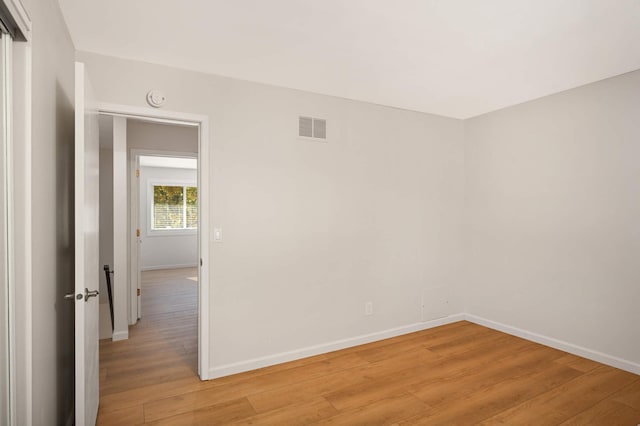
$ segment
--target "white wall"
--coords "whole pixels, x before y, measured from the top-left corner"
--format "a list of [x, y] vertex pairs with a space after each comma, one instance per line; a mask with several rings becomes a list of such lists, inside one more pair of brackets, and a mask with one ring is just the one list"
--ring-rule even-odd
[[142, 121], [133, 119], [127, 119], [127, 149], [148, 150], [197, 154], [198, 150], [198, 131], [197, 127], [155, 123]]
[[[30, 0], [25, 5], [33, 23], [32, 46], [33, 61], [32, 92], [32, 252], [33, 256], [32, 295], [33, 332], [32, 343], [32, 387], [33, 393], [32, 412], [34, 425], [65, 424], [73, 413], [73, 384], [74, 376], [73, 356], [74, 305], [62, 297], [74, 289], [73, 203], [74, 79], [74, 48], [59, 9], [58, 2], [54, 0]], [[20, 419], [17, 424], [26, 424]]]
[[[101, 149], [99, 154], [100, 156], [100, 181], [100, 200], [99, 238], [100, 240], [99, 255], [101, 268], [108, 263], [113, 270], [114, 260], [113, 229], [113, 149]], [[109, 309], [102, 306], [100, 308], [100, 339], [111, 338], [112, 333]], [[108, 304], [108, 294], [105, 273], [100, 273], [100, 292], [99, 299], [101, 305]], [[109, 124], [112, 125], [112, 121], [109, 117]]]
[[[462, 246], [461, 220], [463, 197], [463, 123], [457, 120], [267, 86], [86, 53], [77, 54], [86, 63], [99, 97], [104, 102], [144, 106], [147, 91], [156, 87], [168, 95], [167, 110], [204, 114], [210, 117], [211, 175], [211, 226], [223, 228], [224, 242], [211, 244], [209, 263], [211, 272], [211, 364], [214, 368], [322, 343], [398, 327], [460, 310], [457, 295]], [[296, 138], [298, 114], [329, 119], [329, 143], [303, 141]], [[364, 317], [364, 302], [373, 301], [375, 314]], [[422, 315], [420, 301], [424, 292], [428, 310]]]
[[[100, 149], [100, 226], [99, 230], [100, 234], [100, 249], [99, 253], [101, 269], [106, 263], [113, 269], [113, 257], [114, 253], [113, 244], [113, 151], [110, 149]], [[108, 303], [108, 300], [105, 275], [101, 273], [100, 286], [100, 303]]]
[[197, 169], [186, 169], [155, 167], [140, 167], [141, 192], [139, 209], [142, 240], [140, 247], [140, 262], [141, 270], [161, 269], [197, 266], [198, 258], [197, 232], [193, 230], [186, 231], [150, 232], [151, 211], [150, 202], [153, 198], [153, 192], [150, 187], [153, 183], [166, 184], [172, 182], [182, 184], [190, 183], [193, 187], [197, 185]]
[[466, 309], [470, 313], [627, 360], [640, 364], [640, 228], [640, 71], [631, 73], [468, 120], [466, 124], [466, 216], [467, 224]]

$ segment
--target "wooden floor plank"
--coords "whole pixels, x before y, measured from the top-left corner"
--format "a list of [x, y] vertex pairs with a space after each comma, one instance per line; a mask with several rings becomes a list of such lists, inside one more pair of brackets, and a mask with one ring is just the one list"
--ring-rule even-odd
[[495, 386], [503, 387], [506, 381], [515, 382], [519, 380], [528, 381], [536, 373], [547, 371], [563, 373], [565, 377], [573, 378], [579, 375], [578, 373], [564, 366], [555, 366], [551, 368], [548, 364], [546, 348], [541, 347], [530, 351], [517, 353], [510, 357], [499, 360], [482, 368], [467, 371], [464, 375], [449, 374], [437, 380], [422, 381], [410, 388], [411, 393], [432, 406], [439, 406], [444, 403], [454, 401], [461, 401], [477, 393], [485, 392], [485, 390]]
[[562, 423], [563, 426], [581, 426], [588, 425], [595, 426], [599, 425], [604, 426], [633, 426], [637, 425], [640, 418], [640, 411], [632, 408], [624, 404], [608, 399], [600, 402], [568, 420]]
[[620, 402], [640, 411], [640, 378], [628, 386], [625, 387], [611, 396], [611, 399], [615, 401]]
[[517, 377], [509, 377], [490, 386], [477, 388], [470, 394], [461, 399], [455, 398], [447, 398], [439, 404], [432, 406], [419, 416], [401, 424], [412, 425], [440, 425], [463, 424], [475, 424], [523, 401], [528, 400], [545, 391], [554, 388], [575, 378], [579, 373], [572, 369], [561, 365], [553, 365], [548, 368], [535, 373]]
[[559, 424], [589, 408], [636, 380], [638, 376], [607, 366], [601, 366], [587, 373], [581, 375], [568, 383], [563, 384], [500, 413], [484, 422], [483, 424], [523, 424], [535, 420], [536, 424], [543, 425]]
[[143, 408], [141, 404], [135, 404], [137, 405], [105, 413], [101, 413], [97, 420], [97, 426], [106, 425], [130, 425], [132, 426], [144, 424], [144, 419]]
[[259, 376], [233, 382], [223, 386], [216, 386], [202, 390], [145, 403], [145, 419], [150, 420], [156, 420], [166, 416], [203, 408], [212, 405], [217, 402], [221, 402], [252, 395], [257, 393], [284, 387], [291, 383], [304, 381], [363, 365], [363, 361], [354, 354], [346, 354], [341, 356], [318, 361], [312, 364], [285, 370], [278, 371]]
[[599, 425], [640, 424], [640, 377], [589, 360], [464, 321], [454, 323], [363, 345], [204, 382], [197, 378], [197, 294], [196, 269], [143, 272], [143, 319], [130, 329], [128, 341], [100, 341], [100, 390], [99, 425], [137, 425], [142, 423], [164, 425], [260, 424], [271, 425], [342, 424], [346, 425], [421, 424], [536, 424]]
[[212, 405], [206, 408], [190, 411], [174, 416], [164, 418], [148, 424], [167, 426], [200, 425], [204, 426], [226, 424], [253, 416], [255, 412], [251, 405], [246, 398], [243, 398]]
[[101, 395], [99, 410], [100, 415], [123, 408], [134, 406], [138, 404], [142, 404], [156, 400], [193, 392], [199, 390], [205, 389], [211, 386], [210, 382], [202, 382], [197, 377], [193, 376], [188, 378], [142, 387], [133, 387], [125, 391], [120, 392], [107, 395]]
[[561, 363], [582, 372], [587, 372], [597, 368], [600, 364], [594, 361], [571, 354], [566, 354], [554, 361], [558, 363]]
[[323, 398], [317, 398], [313, 400], [298, 404], [292, 404], [286, 407], [270, 411], [230, 423], [234, 425], [272, 425], [303, 426], [311, 424], [315, 424], [321, 420], [336, 414], [336, 409]]
[[379, 400], [369, 405], [348, 410], [343, 411], [333, 416], [318, 422], [317, 424], [346, 425], [355, 426], [383, 425], [390, 424], [422, 412], [427, 409], [426, 404], [408, 393], [404, 393], [390, 398]]
[[359, 368], [355, 368], [346, 371], [342, 371], [306, 381], [292, 383], [288, 386], [280, 387], [273, 390], [254, 394], [248, 397], [251, 404], [258, 413], [261, 413], [285, 407], [290, 404], [299, 403], [315, 399], [319, 396], [323, 396], [330, 392], [332, 392], [367, 381], [364, 370]]

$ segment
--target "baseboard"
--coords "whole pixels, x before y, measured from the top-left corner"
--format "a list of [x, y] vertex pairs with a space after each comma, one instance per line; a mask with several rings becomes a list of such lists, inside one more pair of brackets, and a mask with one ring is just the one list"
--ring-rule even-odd
[[538, 343], [607, 365], [640, 375], [640, 364], [570, 343], [477, 316], [472, 314], [463, 313], [452, 315], [438, 319], [417, 323], [359, 336], [339, 340], [289, 351], [219, 366], [209, 369], [208, 379], [213, 379], [292, 361], [381, 340], [464, 320]]
[[463, 314], [464, 318], [468, 321], [496, 330], [557, 349], [604, 364], [636, 374], [640, 374], [640, 364], [590, 349], [586, 348], [567, 342], [518, 328], [484, 318], [471, 314]]
[[330, 352], [402, 335], [443, 325], [463, 320], [465, 319], [464, 314], [457, 314], [438, 319], [407, 325], [369, 334], [357, 336], [308, 347], [238, 362], [219, 366], [210, 369], [208, 377], [213, 379], [256, 369]]
[[181, 264], [163, 265], [147, 266], [141, 267], [141, 271], [161, 270], [166, 269], [174, 269], [187, 268], [198, 267], [197, 263], [192, 263], [188, 264]]
[[128, 331], [117, 331], [119, 332], [114, 332], [112, 336], [112, 341], [128, 340]]

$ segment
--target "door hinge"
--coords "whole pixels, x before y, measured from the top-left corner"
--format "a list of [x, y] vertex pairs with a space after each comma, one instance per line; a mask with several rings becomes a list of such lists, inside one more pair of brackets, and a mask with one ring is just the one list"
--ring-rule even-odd
[[138, 169], [136, 169], [136, 177], [139, 177], [140, 175], [140, 170]]
[[136, 236], [139, 237], [141, 236], [141, 232], [140, 229], [136, 229]]
[[137, 296], [141, 296], [141, 290], [139, 287], [137, 290]]

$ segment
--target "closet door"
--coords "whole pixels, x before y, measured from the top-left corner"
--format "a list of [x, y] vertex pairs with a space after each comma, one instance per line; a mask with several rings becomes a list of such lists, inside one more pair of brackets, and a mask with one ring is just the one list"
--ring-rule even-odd
[[0, 318], [0, 424], [12, 425], [13, 411], [12, 390], [14, 386], [12, 350], [12, 336], [10, 331], [12, 327], [12, 295], [10, 283], [12, 277], [10, 253], [11, 247], [10, 204], [11, 197], [9, 181], [9, 168], [11, 127], [10, 102], [11, 73], [10, 72], [12, 38], [2, 30], [0, 36], [0, 178]]

